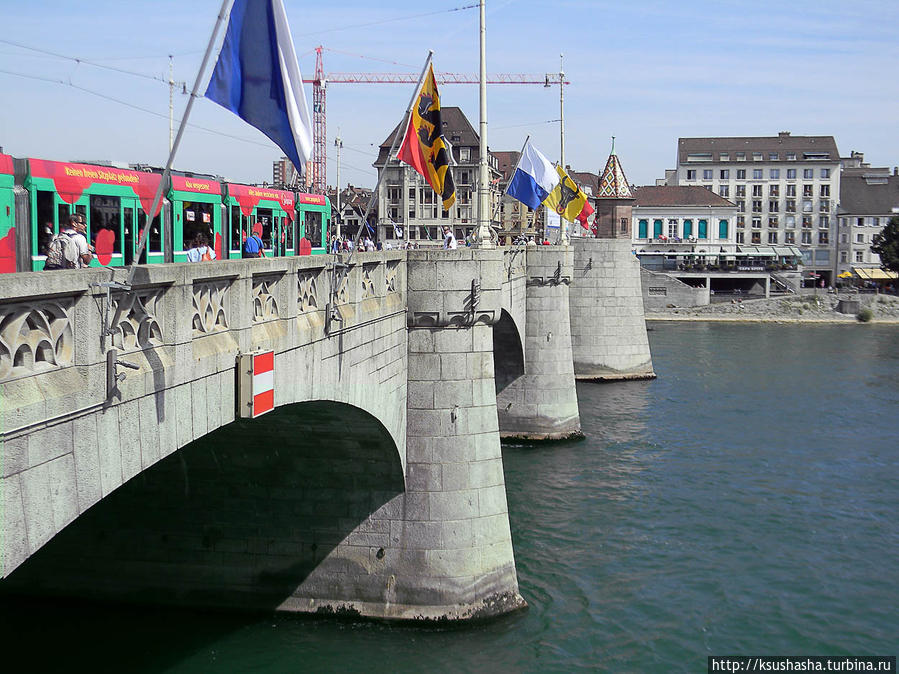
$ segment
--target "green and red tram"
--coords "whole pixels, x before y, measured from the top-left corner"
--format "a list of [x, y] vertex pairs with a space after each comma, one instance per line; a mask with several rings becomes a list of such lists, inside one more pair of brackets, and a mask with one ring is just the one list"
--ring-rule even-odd
[[[0, 273], [43, 270], [46, 259], [47, 245], [72, 214], [84, 215], [88, 238], [97, 253], [90, 266], [124, 266], [133, 263], [162, 173], [88, 164], [37, 159], [17, 159], [0, 153]], [[241, 258], [244, 239], [257, 228], [268, 256], [326, 254], [330, 204], [326, 196], [231, 183], [223, 183], [211, 177], [181, 172], [171, 175], [150, 228], [140, 263], [183, 262], [194, 239], [200, 234], [214, 247], [217, 259]]]
[[0, 154], [0, 273], [8, 273], [17, 271], [16, 256], [15, 200], [14, 166], [12, 156]]

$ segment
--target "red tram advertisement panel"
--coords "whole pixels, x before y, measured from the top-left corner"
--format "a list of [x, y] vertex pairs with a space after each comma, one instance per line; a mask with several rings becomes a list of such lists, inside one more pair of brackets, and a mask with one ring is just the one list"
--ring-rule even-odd
[[[42, 269], [50, 240], [73, 212], [84, 215], [87, 225], [87, 237], [97, 250], [91, 266], [118, 266], [130, 264], [134, 258], [143, 229], [149, 225], [147, 216], [162, 176], [158, 174], [104, 166], [28, 159], [28, 177], [25, 184], [30, 196], [30, 229], [33, 270]], [[165, 262], [163, 230], [159, 206], [151, 222], [145, 250], [139, 262]]]
[[15, 198], [14, 185], [14, 170], [12, 156], [0, 154], [0, 273], [9, 273], [17, 271], [16, 258]]

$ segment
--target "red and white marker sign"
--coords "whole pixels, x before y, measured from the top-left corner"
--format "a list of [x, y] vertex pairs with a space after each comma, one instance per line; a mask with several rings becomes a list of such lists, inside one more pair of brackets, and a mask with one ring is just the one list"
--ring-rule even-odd
[[274, 351], [264, 351], [238, 355], [238, 365], [241, 374], [240, 378], [241, 386], [239, 406], [240, 416], [246, 418], [254, 418], [274, 409]]

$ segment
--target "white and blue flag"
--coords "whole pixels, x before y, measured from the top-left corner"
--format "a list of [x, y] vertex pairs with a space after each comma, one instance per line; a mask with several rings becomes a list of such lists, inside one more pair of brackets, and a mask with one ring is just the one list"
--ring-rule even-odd
[[220, 54], [205, 94], [207, 98], [230, 110], [269, 137], [293, 163], [299, 173], [304, 175], [306, 163], [312, 155], [312, 128], [301, 75], [282, 0], [235, 0], [231, 10], [228, 27]]
[[506, 193], [535, 210], [548, 196], [559, 183], [560, 178], [558, 173], [547, 157], [537, 150], [528, 140], [525, 144], [516, 170], [510, 182]]

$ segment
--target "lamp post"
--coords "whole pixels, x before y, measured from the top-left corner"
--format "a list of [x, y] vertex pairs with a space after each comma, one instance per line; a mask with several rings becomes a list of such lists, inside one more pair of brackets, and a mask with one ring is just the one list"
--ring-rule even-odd
[[[558, 75], [558, 79], [560, 91], [560, 165], [565, 171], [565, 148], [564, 125], [564, 73], [563, 60], [564, 54], [560, 53], [560, 69]], [[570, 242], [568, 223], [564, 218], [560, 218], [560, 243], [567, 246]], [[545, 79], [545, 87], [550, 87], [552, 83], [551, 80], [556, 78], [555, 74], [548, 73]]]
[[336, 225], [336, 238], [339, 238], [341, 233], [340, 228], [341, 217], [340, 204], [341, 191], [340, 172], [340, 151], [342, 147], [342, 141], [339, 128], [338, 129], [338, 133], [335, 139], [334, 144], [337, 150], [336, 192], [336, 215], [335, 219]]

